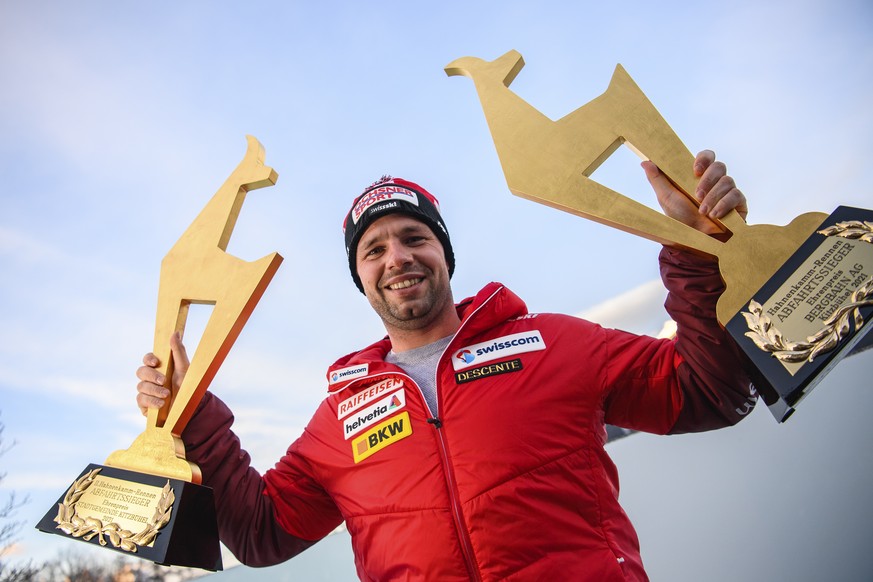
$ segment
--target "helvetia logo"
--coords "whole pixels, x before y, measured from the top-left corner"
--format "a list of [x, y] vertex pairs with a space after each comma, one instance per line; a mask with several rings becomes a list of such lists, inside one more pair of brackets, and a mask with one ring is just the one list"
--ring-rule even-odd
[[396, 392], [387, 396], [347, 417], [343, 422], [343, 430], [344, 438], [348, 439], [356, 434], [382, 420], [389, 414], [396, 410], [405, 406], [405, 390], [402, 388]]

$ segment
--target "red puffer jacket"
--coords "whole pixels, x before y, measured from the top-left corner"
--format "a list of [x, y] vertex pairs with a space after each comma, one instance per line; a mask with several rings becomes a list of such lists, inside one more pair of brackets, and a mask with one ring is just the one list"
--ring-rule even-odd
[[679, 342], [630, 335], [569, 316], [527, 313], [524, 303], [507, 288], [492, 282], [474, 298], [459, 305], [463, 324], [441, 358], [437, 371], [439, 415], [435, 418], [413, 380], [383, 358], [391, 346], [387, 339], [339, 360], [328, 373], [331, 391], [301, 436], [263, 479], [248, 465], [248, 458], [229, 428], [233, 416], [216, 397], [208, 396], [183, 435], [190, 459], [201, 466], [205, 484], [215, 487], [222, 539], [243, 562], [258, 565], [276, 563], [305, 549], [345, 520], [352, 538], [358, 574], [362, 580], [623, 580], [646, 580], [635, 530], [619, 504], [617, 471], [603, 448], [606, 423], [657, 433], [705, 430], [734, 423], [749, 411], [750, 388], [733, 347], [714, 320], [714, 305], [722, 287], [716, 271], [706, 262], [671, 251], [662, 252], [664, 279], [671, 291], [667, 307], [679, 325]]

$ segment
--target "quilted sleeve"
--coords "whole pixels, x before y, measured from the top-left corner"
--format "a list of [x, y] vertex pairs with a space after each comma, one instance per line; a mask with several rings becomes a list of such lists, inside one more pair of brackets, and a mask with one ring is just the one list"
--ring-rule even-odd
[[747, 363], [739, 348], [717, 321], [715, 313], [716, 304], [724, 288], [716, 264], [710, 260], [665, 246], [660, 255], [661, 276], [669, 293], [665, 305], [668, 312], [677, 324], [676, 350], [680, 358], [678, 368], [682, 399], [679, 415], [669, 433], [699, 432], [736, 424], [750, 412], [756, 401], [756, 393], [745, 370]]
[[290, 484], [285, 491], [271, 493], [286, 495], [285, 504], [291, 503], [306, 508], [300, 516], [306, 523], [299, 523], [291, 533], [277, 514], [274, 501], [261, 475], [251, 466], [249, 454], [241, 448], [238, 437], [232, 432], [233, 415], [226, 405], [211, 393], [207, 393], [182, 435], [188, 459], [200, 466], [203, 477], [203, 484], [214, 489], [219, 535], [221, 540], [242, 563], [251, 566], [268, 566], [282, 562], [302, 552], [335, 528], [342, 520], [332, 501], [307, 472], [306, 464], [296, 458], [282, 464], [285, 482]]

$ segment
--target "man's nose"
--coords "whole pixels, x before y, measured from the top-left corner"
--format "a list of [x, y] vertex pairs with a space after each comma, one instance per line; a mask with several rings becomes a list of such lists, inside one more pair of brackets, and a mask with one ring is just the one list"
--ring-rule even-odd
[[411, 263], [412, 261], [412, 254], [409, 248], [399, 241], [392, 241], [387, 244], [386, 254], [387, 268], [398, 268]]

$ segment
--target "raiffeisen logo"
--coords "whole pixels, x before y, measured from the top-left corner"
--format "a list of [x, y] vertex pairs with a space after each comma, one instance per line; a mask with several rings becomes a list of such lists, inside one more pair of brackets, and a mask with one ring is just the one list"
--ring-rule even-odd
[[371, 206], [380, 202], [391, 200], [401, 200], [412, 204], [418, 207], [418, 198], [416, 193], [408, 189], [395, 185], [388, 185], [375, 188], [366, 194], [354, 207], [352, 213], [353, 222], [356, 224], [365, 211]]
[[457, 351], [452, 359], [453, 366], [455, 371], [462, 370], [476, 364], [482, 363], [516, 354], [547, 349], [545, 343], [538, 329], [526, 332], [504, 336], [485, 342], [465, 347]]
[[338, 419], [342, 419], [352, 412], [370, 403], [377, 397], [400, 388], [404, 385], [403, 381], [394, 377], [390, 377], [382, 381], [364, 388], [350, 397], [337, 404], [337, 409]]

